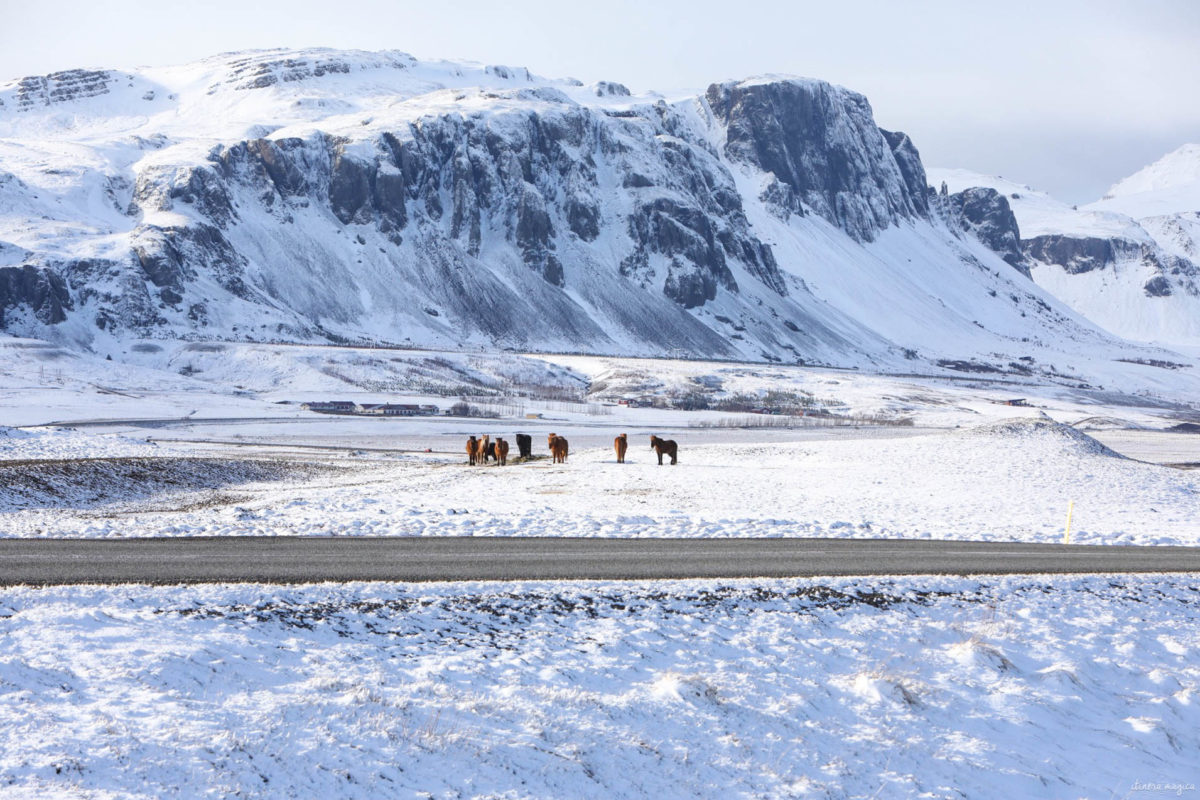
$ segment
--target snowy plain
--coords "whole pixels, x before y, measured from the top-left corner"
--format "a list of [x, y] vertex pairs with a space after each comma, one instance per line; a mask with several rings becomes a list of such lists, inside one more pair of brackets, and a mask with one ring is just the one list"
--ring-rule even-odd
[[1200, 594], [1190, 576], [1162, 576], [856, 579], [716, 582], [255, 586], [13, 588], [0, 591], [0, 796], [93, 798], [192, 797], [498, 798], [637, 797], [1185, 797], [1195, 792], [1200, 732]]
[[[533, 536], [857, 536], [1054, 542], [1062, 537], [1069, 505], [1074, 504], [1072, 541], [1094, 544], [1200, 544], [1200, 471], [1169, 466], [1200, 463], [1200, 437], [1165, 430], [1197, 415], [1170, 392], [1134, 394], [999, 380], [896, 377], [778, 366], [584, 357], [463, 354], [243, 345], [199, 350], [181, 344], [177, 351], [143, 352], [143, 366], [76, 357], [52, 359], [68, 371], [47, 375], [27, 360], [36, 347], [0, 348], [0, 424], [33, 426], [0, 428], [0, 537], [99, 537], [216, 535]], [[303, 399], [427, 402], [447, 407], [459, 398], [436, 393], [458, 390], [500, 418], [433, 417], [386, 419], [321, 415], [298, 408]], [[614, 397], [688, 396], [707, 387], [710, 397], [782, 396], [806, 403], [816, 416], [789, 418], [715, 410], [691, 411], [617, 405]], [[464, 446], [469, 435], [505, 436], [512, 445], [516, 431], [533, 435], [535, 460], [503, 466], [468, 467]], [[659, 467], [649, 447], [650, 433], [679, 441], [680, 464]], [[569, 438], [572, 452], [566, 466], [545, 459], [550, 431]], [[1163, 382], [1188, 386], [1188, 371], [1124, 364]], [[621, 431], [630, 434], [627, 464], [617, 464], [611, 442]], [[128, 476], [148, 468], [162, 485], [129, 487]], [[504, 397], [516, 387], [542, 389], [543, 397]], [[545, 390], [575, 398], [577, 402], [545, 399]], [[1025, 405], [1004, 405], [1019, 391]]]
[[[1198, 776], [1200, 597], [1194, 575], [1098, 577], [888, 578], [643, 582], [12, 587], [0, 589], [0, 797], [420, 797], [424, 798], [723, 797], [1097, 797], [1188, 796]], [[1061, 541], [1068, 503], [1075, 502], [1072, 542], [1094, 544], [1200, 544], [1200, 472], [1163, 464], [1200, 461], [1200, 437], [1168, 430], [1195, 417], [1187, 371], [1119, 364], [1146, 376], [1134, 390], [947, 376], [891, 376], [761, 365], [577, 357], [433, 353], [262, 346], [141, 348], [138, 364], [102, 361], [15, 339], [0, 348], [0, 534], [4, 537], [258, 535], [836, 536]], [[715, 396], [798, 397], [820, 413], [777, 428], [778, 416], [609, 405], [621, 397], [675, 397], [704, 389]], [[501, 419], [328, 417], [299, 409], [305, 399], [454, 403], [457, 389]], [[551, 430], [572, 440], [570, 460], [469, 468], [462, 447], [467, 434], [530, 432], [539, 455]], [[680, 464], [658, 466], [647, 445], [650, 432], [680, 441]], [[630, 433], [628, 464], [615, 464], [612, 436]], [[500, 393], [534, 387], [542, 395], [504, 399]], [[154, 475], [133, 492], [129, 474]]]

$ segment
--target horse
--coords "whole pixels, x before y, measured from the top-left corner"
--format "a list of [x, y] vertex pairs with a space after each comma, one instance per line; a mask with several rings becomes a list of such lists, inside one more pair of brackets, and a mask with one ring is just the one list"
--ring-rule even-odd
[[477, 447], [477, 438], [473, 435], [467, 440], [466, 449], [469, 459], [469, 465], [476, 465]]
[[548, 435], [548, 445], [551, 452], [553, 463], [565, 463], [567, 459], [569, 447], [568, 442], [565, 438], [557, 436], [554, 432]]
[[532, 439], [531, 435], [518, 433], [515, 437], [520, 458], [527, 459], [532, 457]]
[[490, 435], [485, 434], [477, 441], [476, 458], [476, 464], [485, 466], [486, 462], [487, 453], [490, 442]]
[[618, 463], [624, 463], [628, 445], [627, 440], [627, 434], [623, 433], [614, 439], [614, 446]]
[[498, 460], [497, 455], [497, 442], [489, 442], [486, 449], [485, 456], [485, 464], [487, 459], [490, 459], [494, 461]]
[[506, 465], [509, 448], [508, 442], [502, 438], [497, 438], [495, 443], [496, 457], [498, 464], [502, 466]]
[[669, 455], [671, 465], [677, 464], [677, 456], [678, 444], [673, 440], [667, 440], [661, 439], [655, 435], [651, 435], [650, 440], [651, 449], [656, 451], [658, 458], [658, 464], [662, 466], [664, 454]]

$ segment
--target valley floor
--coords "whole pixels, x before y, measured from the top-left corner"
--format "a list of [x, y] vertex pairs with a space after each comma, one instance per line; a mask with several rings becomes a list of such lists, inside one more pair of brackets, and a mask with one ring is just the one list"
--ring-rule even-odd
[[[644, 434], [633, 435], [626, 464], [618, 464], [610, 445], [613, 430], [576, 424], [563, 430], [576, 443], [566, 464], [555, 465], [543, 454], [528, 462], [469, 467], [465, 455], [447, 449], [464, 441], [470, 421], [458, 421], [461, 432], [375, 442], [374, 449], [356, 449], [362, 438], [305, 449], [291, 444], [201, 444], [42, 429], [16, 432], [0, 465], [0, 535], [15, 537], [69, 536], [100, 537], [217, 535], [734, 537], [795, 536], [1060, 541], [1072, 506], [1071, 541], [1086, 544], [1199, 544], [1200, 473], [1127, 458], [1080, 432], [1047, 420], [1023, 419], [958, 430], [882, 429], [818, 429], [785, 433], [682, 429], [671, 433], [680, 444], [679, 464], [659, 466]], [[1179, 459], [1181, 446], [1200, 445], [1200, 437], [1178, 433], [1118, 442], [1143, 454]], [[503, 429], [495, 422], [480, 424], [480, 431]], [[534, 453], [545, 453], [545, 439], [538, 437]], [[437, 444], [437, 452], [424, 453], [421, 444]]]
[[[0, 797], [107, 798], [176, 796], [469, 797], [1117, 797], [1191, 794], [1200, 780], [1191, 755], [1200, 750], [1200, 598], [1194, 576], [810, 579], [733, 581], [0, 588]], [[385, 400], [389, 396], [286, 371], [293, 356], [271, 347], [274, 373], [244, 390], [259, 373], [245, 365], [212, 385], [158, 368], [69, 363], [66, 373], [39, 373], [25, 345], [0, 349], [0, 537], [283, 536], [812, 536], [1060, 542], [1072, 507], [1071, 542], [1115, 545], [1200, 544], [1200, 470], [1168, 466], [1200, 463], [1200, 436], [1168, 431], [1198, 414], [1176, 400], [1039, 387], [687, 364], [670, 367], [669, 385], [704, 386], [717, 371], [739, 392], [778, 386], [835, 410], [844, 424], [861, 415], [909, 424], [831, 428], [828, 416], [790, 427], [741, 429], [744, 415], [531, 400], [502, 419], [383, 420], [323, 417], [297, 408], [303, 399]], [[502, 466], [468, 467], [463, 446], [469, 434], [513, 435], [534, 434], [534, 460]], [[646, 377], [646, 366], [593, 362], [588, 368], [631, 386]], [[658, 466], [647, 445], [650, 432], [679, 441], [679, 464]], [[554, 466], [544, 454], [550, 430], [571, 440], [569, 463]], [[503, 365], [543, 378], [558, 369], [503, 357]], [[628, 464], [616, 464], [611, 438], [630, 433]], [[452, 380], [498, 362], [456, 361]], [[1014, 395], [1030, 398], [1025, 407], [1001, 405]]]

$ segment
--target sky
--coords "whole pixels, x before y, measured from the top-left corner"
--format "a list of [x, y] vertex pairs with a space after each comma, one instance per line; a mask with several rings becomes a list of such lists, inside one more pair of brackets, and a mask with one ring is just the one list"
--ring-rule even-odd
[[927, 166], [967, 168], [1024, 182], [1074, 204], [1098, 199], [1110, 185], [1187, 142], [1200, 142], [1200, 11], [1198, 0], [1011, 0], [1002, 3], [940, 0], [815, 2], [751, 0], [609, 0], [603, 3], [368, 0], [285, 0], [178, 2], [171, 0], [57, 0], [53, 3], [0, 0], [0, 81], [78, 67], [115, 68], [183, 63], [221, 52], [254, 48], [322, 46], [373, 50], [398, 49], [420, 58], [441, 58], [524, 66], [542, 76], [619, 81], [636, 90], [700, 89], [715, 81], [772, 73], [822, 78], [861, 92], [870, 99], [880, 127], [910, 133]]

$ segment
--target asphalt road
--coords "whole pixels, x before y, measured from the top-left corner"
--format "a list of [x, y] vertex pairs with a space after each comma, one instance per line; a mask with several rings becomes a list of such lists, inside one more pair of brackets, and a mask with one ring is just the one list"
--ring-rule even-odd
[[0, 539], [0, 585], [32, 584], [125, 583], [171, 584], [216, 582], [429, 581], [496, 580], [737, 578], [857, 575], [1183, 572], [1200, 573], [1200, 547], [1090, 546], [914, 540], [811, 539], [632, 539], [539, 538], [193, 537], [119, 540], [71, 539]]

